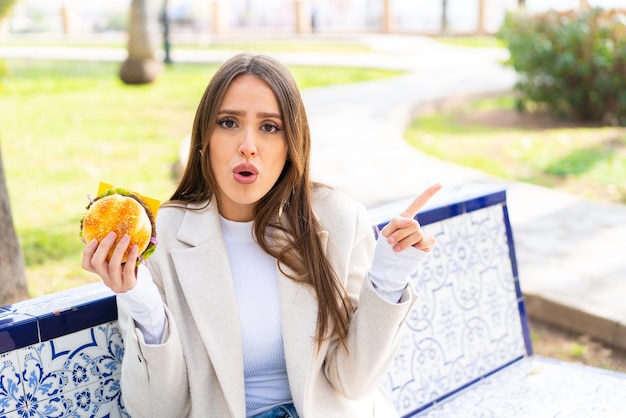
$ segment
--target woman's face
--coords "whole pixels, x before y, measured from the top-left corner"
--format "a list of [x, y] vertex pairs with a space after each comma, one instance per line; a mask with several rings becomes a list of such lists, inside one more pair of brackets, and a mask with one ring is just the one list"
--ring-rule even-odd
[[249, 75], [242, 75], [233, 80], [227, 90], [219, 109], [215, 128], [209, 140], [210, 163], [218, 185], [217, 197], [220, 214], [227, 219], [235, 221], [248, 221], [253, 220], [254, 209], [258, 201], [269, 192], [279, 177], [287, 160], [288, 146], [284, 131], [283, 115], [281, 115], [278, 103], [269, 85], [259, 78]]

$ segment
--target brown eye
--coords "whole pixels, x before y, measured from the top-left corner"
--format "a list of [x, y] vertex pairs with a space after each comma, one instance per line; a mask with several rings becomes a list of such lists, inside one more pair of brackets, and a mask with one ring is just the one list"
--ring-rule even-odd
[[223, 118], [225, 119], [218, 120], [217, 124], [223, 128], [226, 129], [232, 129], [236, 127], [237, 127], [237, 125], [235, 121], [233, 119], [229, 118]]
[[261, 130], [266, 133], [274, 133], [280, 130], [275, 124], [267, 123], [266, 123], [261, 126]]

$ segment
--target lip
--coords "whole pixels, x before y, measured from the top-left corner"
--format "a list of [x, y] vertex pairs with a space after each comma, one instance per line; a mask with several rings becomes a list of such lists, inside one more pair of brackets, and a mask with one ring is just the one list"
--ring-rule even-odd
[[258, 171], [257, 167], [250, 163], [241, 163], [234, 167], [232, 171], [233, 173], [233, 179], [238, 183], [246, 185], [254, 183], [258, 177]]

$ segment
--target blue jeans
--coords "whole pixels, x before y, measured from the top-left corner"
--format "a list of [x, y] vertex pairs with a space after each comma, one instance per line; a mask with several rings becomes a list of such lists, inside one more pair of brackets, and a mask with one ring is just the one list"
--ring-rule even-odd
[[293, 403], [289, 403], [287, 404], [283, 404], [275, 407], [270, 410], [261, 413], [252, 417], [253, 418], [299, 418]]

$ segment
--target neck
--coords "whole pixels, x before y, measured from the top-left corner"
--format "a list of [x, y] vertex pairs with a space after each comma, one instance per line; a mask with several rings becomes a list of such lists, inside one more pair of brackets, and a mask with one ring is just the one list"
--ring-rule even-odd
[[252, 204], [248, 205], [224, 205], [218, 201], [218, 209], [221, 216], [226, 219], [231, 221], [238, 222], [248, 222], [254, 220], [254, 213], [255, 205]]

